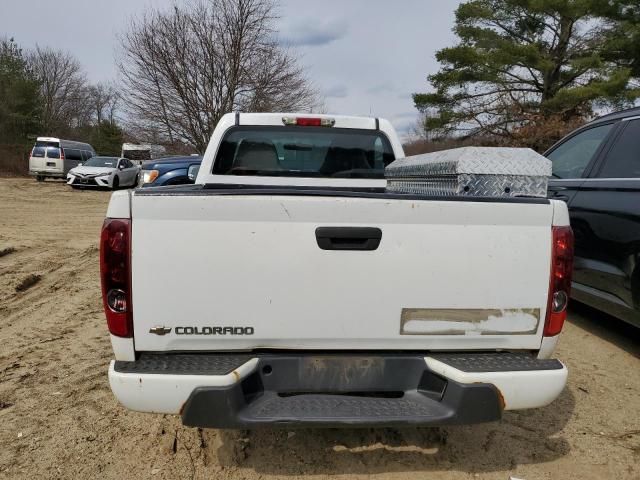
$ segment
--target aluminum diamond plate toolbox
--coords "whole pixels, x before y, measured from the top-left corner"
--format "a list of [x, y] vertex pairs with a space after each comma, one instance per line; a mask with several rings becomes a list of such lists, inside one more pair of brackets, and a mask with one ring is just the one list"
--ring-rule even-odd
[[527, 196], [546, 197], [548, 179], [551, 175], [551, 161], [527, 148], [479, 147], [464, 147], [460, 148], [435, 152], [398, 159], [385, 168], [385, 176], [387, 180], [387, 192], [432, 195], [461, 195], [499, 197]]

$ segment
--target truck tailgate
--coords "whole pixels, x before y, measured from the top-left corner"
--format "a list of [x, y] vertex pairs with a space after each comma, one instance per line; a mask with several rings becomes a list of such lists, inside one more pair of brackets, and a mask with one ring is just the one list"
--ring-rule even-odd
[[[157, 194], [135, 192], [132, 197], [132, 281], [135, 349], [139, 351], [239, 350], [270, 348], [335, 350], [384, 349], [394, 350], [539, 349], [547, 303], [550, 269], [552, 205], [545, 201], [531, 202], [398, 199], [392, 196], [362, 197], [244, 194], [223, 195]], [[362, 227], [381, 230], [380, 244], [374, 250], [327, 250], [320, 248], [315, 232], [319, 227]]]

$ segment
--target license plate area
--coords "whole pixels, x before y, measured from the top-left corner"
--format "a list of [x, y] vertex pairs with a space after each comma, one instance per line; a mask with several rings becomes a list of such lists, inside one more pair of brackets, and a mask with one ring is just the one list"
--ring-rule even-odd
[[[303, 358], [299, 363], [298, 370], [299, 382], [309, 378], [311, 384], [318, 384], [332, 385], [339, 389], [349, 389], [359, 385], [368, 385], [380, 378], [384, 373], [384, 362], [382, 358], [378, 357], [337, 357], [328, 356], [324, 357], [317, 357]], [[307, 384], [307, 379], [303, 381]]]
[[365, 394], [369, 393], [373, 396], [391, 396], [405, 390], [408, 384], [417, 385], [425, 368], [424, 356], [393, 356], [343, 355], [281, 356], [266, 356], [261, 357], [257, 370], [265, 390], [277, 392], [281, 396], [315, 393], [324, 394]]

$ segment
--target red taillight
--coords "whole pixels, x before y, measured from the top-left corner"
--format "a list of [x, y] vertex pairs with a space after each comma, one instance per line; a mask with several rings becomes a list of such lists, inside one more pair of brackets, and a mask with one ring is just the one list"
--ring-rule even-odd
[[60, 150], [60, 159], [63, 160], [65, 159], [64, 151], [62, 147], [58, 150]]
[[101, 233], [100, 248], [100, 268], [103, 303], [109, 330], [111, 334], [122, 337], [131, 337], [133, 333], [131, 294], [131, 280], [130, 247], [131, 225], [129, 219], [108, 219], [104, 222]]
[[552, 227], [552, 248], [551, 271], [546, 321], [544, 332], [544, 336], [555, 336], [561, 332], [567, 313], [567, 306], [570, 294], [574, 251], [574, 239], [571, 227], [567, 226], [561, 227]]

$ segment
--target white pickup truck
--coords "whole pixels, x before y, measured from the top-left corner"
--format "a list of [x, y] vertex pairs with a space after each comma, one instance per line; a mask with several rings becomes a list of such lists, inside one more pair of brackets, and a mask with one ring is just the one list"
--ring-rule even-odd
[[113, 192], [101, 236], [101, 275], [104, 305], [115, 358], [109, 366], [109, 381], [114, 394], [125, 407], [142, 412], [180, 414], [186, 426], [246, 429], [263, 425], [437, 425], [498, 421], [504, 410], [542, 407], [553, 401], [566, 386], [567, 368], [551, 357], [565, 319], [572, 260], [572, 235], [565, 203], [541, 198], [505, 198], [431, 197], [386, 192], [383, 167], [405, 155], [392, 125], [383, 119], [324, 115], [235, 113], [224, 116], [213, 133], [195, 184]]

